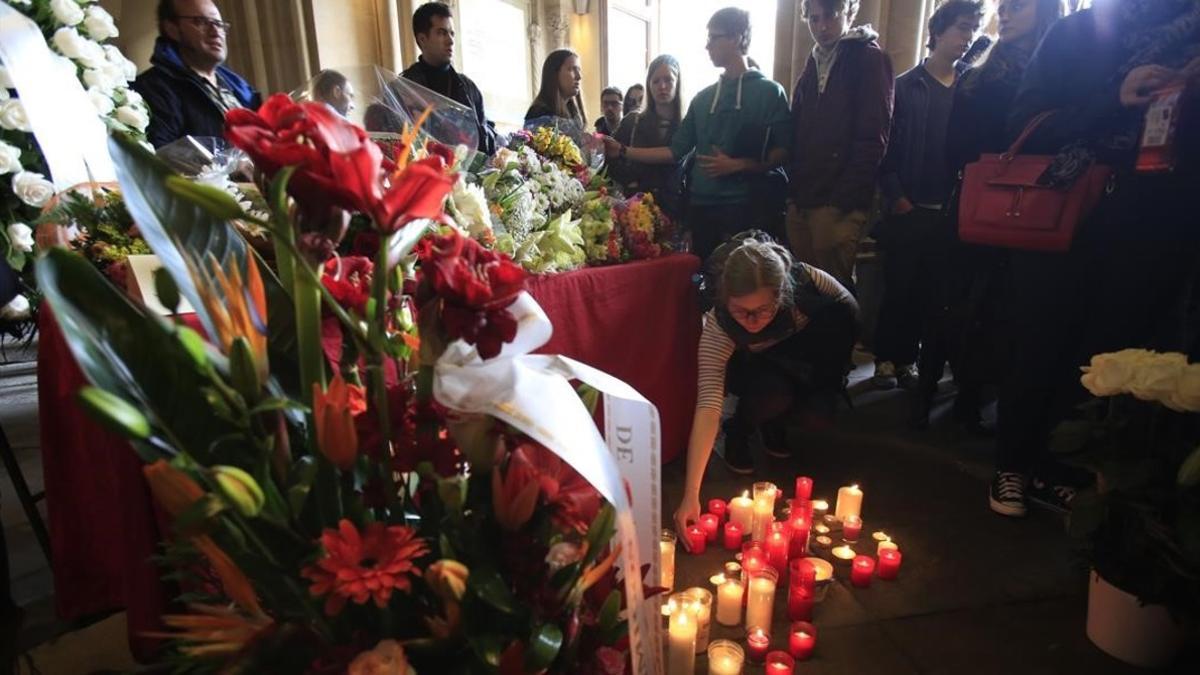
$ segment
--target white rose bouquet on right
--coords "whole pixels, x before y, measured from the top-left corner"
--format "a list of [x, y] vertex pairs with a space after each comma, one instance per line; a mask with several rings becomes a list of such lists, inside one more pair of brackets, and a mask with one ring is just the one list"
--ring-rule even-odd
[[1143, 349], [1127, 349], [1093, 356], [1089, 365], [1082, 368], [1081, 384], [1094, 396], [1103, 397], [1130, 394], [1143, 401], [1158, 402], [1177, 412], [1200, 412], [1200, 363], [1189, 364], [1186, 355], [1177, 352], [1159, 353]]

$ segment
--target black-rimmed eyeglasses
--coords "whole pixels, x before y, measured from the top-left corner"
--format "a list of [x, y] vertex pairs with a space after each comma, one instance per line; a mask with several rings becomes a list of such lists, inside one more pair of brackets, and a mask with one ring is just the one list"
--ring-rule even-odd
[[208, 17], [197, 15], [189, 15], [187, 16], [178, 16], [174, 19], [181, 20], [187, 20], [194, 26], [201, 29], [208, 28], [224, 34], [229, 31], [231, 27], [230, 23], [225, 21], [213, 19]]

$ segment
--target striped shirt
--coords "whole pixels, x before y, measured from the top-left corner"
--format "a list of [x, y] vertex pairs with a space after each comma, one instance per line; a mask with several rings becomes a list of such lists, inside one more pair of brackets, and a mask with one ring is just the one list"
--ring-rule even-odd
[[[725, 378], [728, 361], [736, 349], [736, 345], [719, 323], [714, 309], [704, 314], [702, 331], [698, 351], [698, 393], [696, 409], [704, 408], [721, 411], [725, 394]], [[809, 265], [801, 263], [812, 279], [814, 286], [821, 295], [850, 304], [856, 303], [851, 294], [830, 274]], [[808, 317], [792, 306], [793, 317], [798, 331], [807, 325]], [[754, 347], [754, 351], [762, 351], [789, 337], [792, 333], [774, 342], [757, 343]]]

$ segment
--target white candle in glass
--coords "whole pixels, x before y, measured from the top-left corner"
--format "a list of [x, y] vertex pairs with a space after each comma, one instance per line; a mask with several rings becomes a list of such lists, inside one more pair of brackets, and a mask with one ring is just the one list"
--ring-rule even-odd
[[744, 651], [741, 646], [730, 640], [714, 640], [708, 648], [709, 675], [741, 675], [744, 661]]
[[698, 630], [698, 625], [695, 614], [695, 610], [689, 602], [685, 602], [678, 605], [670, 617], [668, 635], [669, 640], [668, 653], [667, 675], [693, 675], [695, 660], [695, 646]]
[[774, 569], [767, 567], [756, 573], [750, 580], [748, 592], [746, 615], [746, 625], [751, 626], [770, 626], [772, 622], [773, 604], [778, 577]]
[[839, 520], [843, 520], [847, 515], [852, 515], [861, 517], [861, 512], [863, 497], [863, 491], [856, 485], [839, 488], [835, 511], [835, 517]]
[[661, 533], [660, 540], [660, 585], [668, 589], [672, 589], [674, 585], [675, 569], [676, 535], [672, 530], [663, 529]]
[[706, 589], [698, 587], [688, 588], [684, 593], [692, 604], [697, 621], [696, 653], [704, 653], [708, 648], [714, 595]]
[[748, 492], [744, 492], [740, 497], [735, 497], [729, 501], [729, 520], [736, 523], [741, 527], [743, 533], [751, 533], [753, 522], [753, 501], [749, 496]]
[[753, 520], [753, 525], [751, 533], [751, 541], [761, 542], [765, 542], [768, 532], [773, 521], [773, 505], [772, 501], [765, 497], [760, 497], [754, 501]]
[[739, 578], [727, 577], [718, 589], [717, 595], [716, 621], [722, 625], [729, 626], [735, 626], [739, 624], [741, 619], [742, 601], [744, 586]]

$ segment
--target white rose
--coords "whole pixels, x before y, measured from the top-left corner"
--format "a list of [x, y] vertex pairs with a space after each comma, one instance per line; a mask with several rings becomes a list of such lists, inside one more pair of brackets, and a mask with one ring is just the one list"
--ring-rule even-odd
[[75, 26], [84, 20], [85, 15], [83, 10], [75, 0], [50, 0], [50, 8], [56, 19], [66, 26]]
[[22, 171], [22, 166], [20, 162], [21, 150], [15, 146], [2, 141], [0, 141], [0, 175]]
[[94, 40], [103, 41], [118, 36], [119, 32], [111, 15], [100, 6], [89, 6], [85, 13], [84, 25], [88, 33]]
[[57, 30], [52, 37], [52, 42], [59, 52], [65, 56], [78, 61], [87, 67], [98, 68], [106, 63], [106, 56], [102, 47], [97, 43], [81, 35], [76, 29], [65, 27]]
[[26, 132], [32, 131], [29, 121], [22, 103], [17, 99], [11, 99], [6, 101], [0, 102], [0, 127], [9, 130], [16, 130]]
[[110, 94], [118, 84], [111, 77], [111, 73], [106, 69], [87, 68], [83, 73], [82, 78], [85, 85], [91, 89], [96, 89]]
[[104, 91], [96, 87], [90, 87], [87, 91], [88, 98], [100, 116], [105, 117], [112, 113], [114, 109], [114, 103], [112, 97]]
[[7, 229], [7, 233], [11, 246], [22, 252], [27, 253], [32, 252], [34, 244], [33, 231], [29, 226], [23, 223], [11, 223]]
[[135, 129], [140, 132], [144, 131], [149, 122], [149, 117], [145, 110], [139, 106], [129, 105], [124, 105], [116, 109], [116, 119], [120, 122]]
[[112, 45], [104, 45], [103, 48], [106, 58], [109, 64], [121, 71], [126, 81], [133, 81], [137, 75], [137, 66], [130, 60], [116, 47]]
[[12, 182], [13, 191], [25, 204], [37, 208], [41, 207], [54, 195], [54, 186], [41, 174], [27, 171], [23, 171], [14, 175]]
[[1179, 353], [1156, 354], [1152, 359], [1143, 363], [1137, 368], [1129, 385], [1130, 392], [1140, 400], [1161, 402], [1168, 400], [1175, 390], [1180, 373], [1187, 365], [1187, 357]]
[[30, 317], [30, 304], [27, 298], [22, 295], [17, 295], [6, 305], [0, 309], [0, 318], [11, 320], [20, 320]]
[[15, 86], [11, 79], [7, 67], [0, 66], [0, 88], [7, 89], [14, 89]]
[[131, 105], [135, 105], [144, 108], [146, 107], [144, 99], [137, 91], [129, 88], [119, 88], [117, 94], [123, 97], [124, 104]]
[[1176, 387], [1165, 404], [1174, 410], [1182, 412], [1200, 412], [1200, 364], [1192, 364], [1181, 370], [1176, 381]]
[[11, 97], [8, 90], [4, 88], [0, 87], [0, 102], [6, 101], [10, 99]]
[[1084, 374], [1081, 379], [1083, 386], [1095, 396], [1104, 397], [1127, 393], [1128, 387], [1138, 363], [1151, 357], [1152, 353], [1145, 350], [1126, 349], [1115, 353], [1104, 353], [1093, 356], [1089, 366], [1082, 367]]

